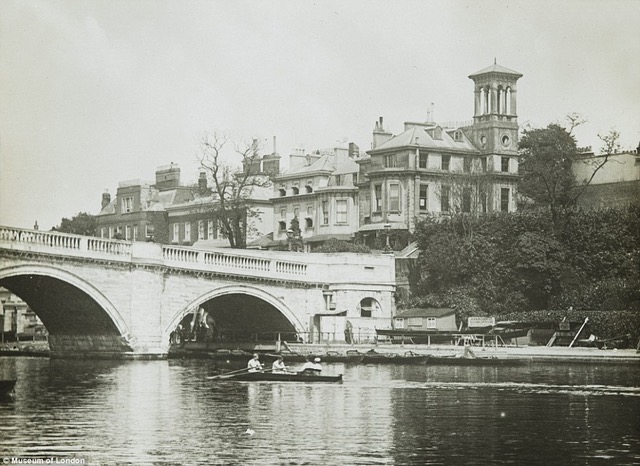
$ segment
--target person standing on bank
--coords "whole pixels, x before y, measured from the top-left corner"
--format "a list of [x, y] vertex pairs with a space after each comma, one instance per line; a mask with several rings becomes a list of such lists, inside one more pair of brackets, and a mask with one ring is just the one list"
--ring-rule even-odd
[[259, 360], [259, 355], [256, 353], [254, 353], [252, 359], [249, 360], [248, 363], [247, 367], [249, 372], [258, 372], [263, 370], [263, 367]]

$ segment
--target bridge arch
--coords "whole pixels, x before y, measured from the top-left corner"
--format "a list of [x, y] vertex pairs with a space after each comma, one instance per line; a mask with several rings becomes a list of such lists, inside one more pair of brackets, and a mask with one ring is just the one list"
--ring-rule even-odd
[[[77, 275], [53, 266], [31, 264], [29, 265], [19, 265], [0, 269], [0, 285], [5, 287], [22, 298], [43, 321], [49, 332], [52, 336], [58, 333], [63, 333], [51, 325], [51, 316], [49, 320], [49, 326], [42, 314], [44, 306], [41, 299], [34, 295], [29, 295], [30, 288], [44, 283], [39, 279], [43, 278], [52, 284], [58, 283], [64, 286], [68, 286], [80, 292], [77, 296], [82, 296], [85, 301], [94, 303], [89, 312], [104, 313], [100, 316], [95, 316], [96, 326], [100, 327], [101, 333], [111, 333], [128, 340], [131, 334], [129, 327], [121, 314], [109, 299], [93, 285]], [[24, 280], [33, 280], [33, 277], [38, 277], [37, 284], [31, 285]], [[72, 313], [65, 313], [66, 317], [73, 319]], [[86, 328], [87, 333], [91, 333], [93, 328]], [[111, 329], [105, 330], [105, 321], [108, 328], [111, 323]]]
[[200, 306], [216, 298], [231, 295], [245, 295], [260, 299], [270, 305], [284, 316], [293, 326], [296, 332], [301, 334], [306, 332], [305, 327], [300, 321], [294, 312], [281, 300], [264, 290], [256, 287], [244, 285], [229, 285], [214, 289], [198, 297], [190, 302], [176, 313], [164, 329], [164, 334], [167, 338], [186, 315], [196, 310]]

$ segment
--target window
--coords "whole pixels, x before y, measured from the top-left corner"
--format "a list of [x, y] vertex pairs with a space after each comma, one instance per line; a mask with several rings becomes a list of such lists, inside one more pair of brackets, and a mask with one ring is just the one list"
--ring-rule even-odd
[[381, 212], [382, 210], [382, 185], [374, 185], [374, 200], [375, 198], [374, 207], [374, 211], [377, 212]]
[[352, 181], [353, 185], [356, 185], [358, 182], [358, 173], [353, 173], [352, 176]]
[[279, 221], [278, 223], [279, 231], [281, 232], [286, 231], [286, 222], [284, 221]]
[[458, 130], [454, 132], [454, 141], [458, 142], [462, 141], [462, 132], [459, 130]]
[[501, 206], [501, 211], [504, 212], [508, 212], [509, 210], [509, 206], [510, 188], [501, 188], [501, 200], [500, 198]]
[[105, 237], [107, 233], [107, 229], [104, 227], [102, 227], [101, 230], [101, 237], [103, 238]]
[[299, 190], [298, 186], [293, 186], [292, 189], [292, 191], [294, 195], [298, 195], [299, 194]]
[[340, 199], [336, 200], [336, 223], [347, 223], [347, 200], [345, 199]]
[[419, 153], [419, 168], [423, 169], [427, 169], [428, 167], [428, 153], [426, 153], [422, 152], [424, 153]]
[[293, 211], [293, 213], [294, 217], [298, 217], [299, 215], [299, 206], [294, 206]]
[[501, 157], [501, 172], [509, 172], [509, 157]]
[[109, 227], [108, 232], [109, 232], [108, 234], [108, 238], [113, 238], [114, 234], [113, 227]]
[[442, 186], [441, 189], [441, 212], [449, 212], [450, 208], [450, 198], [449, 200], [450, 192], [450, 187], [448, 186]]
[[285, 219], [286, 217], [286, 209], [280, 209], [280, 217], [281, 219]]
[[466, 174], [467, 173], [471, 172], [471, 158], [469, 157], [464, 157], [463, 162], [463, 170]]
[[122, 211], [123, 213], [127, 213], [132, 212], [133, 208], [133, 197], [126, 197], [122, 198]]
[[395, 328], [398, 329], [404, 329], [405, 327], [405, 319], [403, 318], [399, 318], [395, 319]]
[[286, 189], [282, 188], [281, 189], [280, 187], [279, 192], [280, 197], [282, 197], [286, 196]]
[[328, 202], [326, 201], [322, 201], [322, 205], [321, 203], [322, 209], [323, 221], [323, 225], [328, 225], [329, 223], [329, 219]]
[[426, 320], [426, 328], [429, 329], [437, 329], [437, 319], [434, 317], [427, 317]]
[[138, 225], [134, 225], [133, 228], [133, 238], [132, 236], [133, 241], [135, 241], [139, 240], [138, 231]]
[[422, 211], [427, 211], [428, 191], [428, 185], [424, 184], [421, 184], [419, 190], [419, 210]]
[[309, 217], [308, 216], [305, 220], [305, 225], [307, 229], [313, 228], [313, 219]]
[[311, 184], [310, 183], [305, 186], [306, 193], [311, 193], [313, 192], [313, 188]]
[[335, 175], [335, 178], [336, 186], [342, 186], [343, 182], [343, 176], [341, 175]]
[[372, 317], [374, 312], [378, 307], [377, 302], [372, 298], [365, 298], [360, 301], [360, 311], [361, 317]]
[[145, 227], [145, 239], [153, 239], [155, 231], [155, 226], [152, 224], [146, 224]]
[[384, 156], [384, 166], [387, 168], [395, 168], [397, 163], [397, 159], [396, 154], [390, 154]]
[[125, 238], [127, 241], [131, 240], [131, 225], [126, 225], [125, 228]]
[[448, 155], [442, 155], [441, 158], [441, 169], [445, 171], [447, 171], [449, 170], [450, 162], [450, 156]]
[[487, 157], [482, 157], [481, 160], [481, 168], [482, 172], [487, 172]]
[[471, 192], [470, 188], [464, 187], [462, 193], [462, 211], [467, 213], [471, 211]]
[[204, 220], [198, 220], [198, 239], [200, 240], [204, 240], [205, 238], [205, 231]]
[[184, 241], [186, 242], [190, 242], [191, 240], [191, 224], [188, 222], [187, 221], [184, 225]]
[[389, 184], [389, 211], [394, 212], [400, 212], [400, 184]]
[[215, 224], [213, 220], [208, 220], [207, 223], [207, 238], [209, 239], [213, 239], [215, 236], [215, 230], [214, 226]]

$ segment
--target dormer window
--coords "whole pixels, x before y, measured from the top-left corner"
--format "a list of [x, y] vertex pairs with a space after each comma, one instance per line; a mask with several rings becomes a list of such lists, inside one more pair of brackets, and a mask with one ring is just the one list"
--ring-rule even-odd
[[454, 141], [457, 142], [461, 142], [462, 140], [462, 133], [460, 130], [456, 130], [454, 133]]

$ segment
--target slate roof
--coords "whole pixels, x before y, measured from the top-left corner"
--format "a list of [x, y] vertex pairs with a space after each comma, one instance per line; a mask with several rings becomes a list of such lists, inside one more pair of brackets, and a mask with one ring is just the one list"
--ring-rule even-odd
[[414, 126], [393, 137], [369, 152], [373, 152], [409, 146], [431, 149], [443, 150], [444, 149], [470, 151], [476, 151], [477, 149], [466, 136], [462, 131], [461, 141], [455, 141], [451, 135], [452, 131], [448, 131], [441, 128], [441, 135], [442, 139], [435, 139], [431, 134], [436, 127], [429, 128], [422, 126]]
[[493, 72], [505, 74], [510, 74], [515, 76], [522, 77], [523, 75], [518, 72], [499, 65], [495, 62], [494, 64], [470, 75], [469, 74], [469, 79], [476, 76]]
[[411, 309], [405, 310], [395, 315], [394, 318], [400, 318], [423, 317], [441, 317], [453, 314], [455, 314], [455, 310], [450, 308], [413, 308]]

